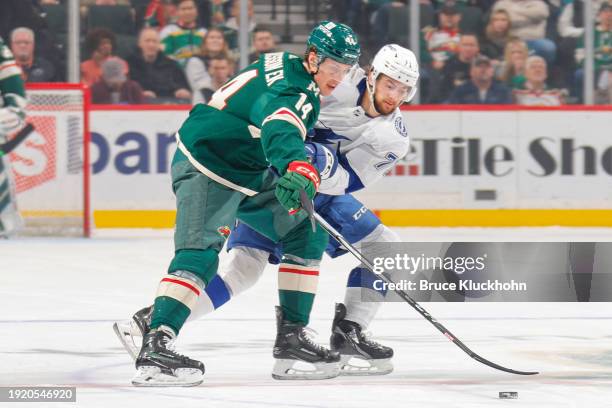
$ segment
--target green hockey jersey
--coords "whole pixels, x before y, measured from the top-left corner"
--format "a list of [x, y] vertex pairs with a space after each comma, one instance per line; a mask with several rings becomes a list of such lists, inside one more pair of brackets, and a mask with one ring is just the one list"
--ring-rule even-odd
[[0, 108], [11, 107], [23, 119], [25, 116], [25, 110], [27, 102], [25, 96], [25, 91], [20, 69], [16, 64], [12, 54], [10, 50], [0, 37]]
[[280, 173], [284, 173], [289, 163], [296, 160], [306, 160], [304, 141], [307, 131], [315, 125], [320, 109], [319, 88], [305, 68], [300, 57], [286, 52], [266, 54], [242, 71], [214, 93], [208, 105], [199, 104], [195, 106], [177, 134], [180, 149], [199, 170], [217, 182], [249, 195], [257, 194], [268, 167], [272, 166]]
[[186, 64], [187, 60], [197, 54], [200, 50], [206, 31], [204, 28], [189, 28], [183, 27], [177, 24], [169, 24], [160, 32], [161, 42], [164, 54], [178, 62], [183, 68]]

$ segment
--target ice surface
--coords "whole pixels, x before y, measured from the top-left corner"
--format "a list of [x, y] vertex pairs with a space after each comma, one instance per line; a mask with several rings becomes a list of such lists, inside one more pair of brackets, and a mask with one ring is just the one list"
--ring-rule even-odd
[[[0, 351], [2, 358], [0, 385], [72, 385], [77, 387], [77, 403], [47, 403], [49, 407], [328, 407], [581, 407], [612, 407], [612, 303], [579, 304], [575, 303], [424, 303], [427, 309], [477, 353], [498, 363], [517, 369], [542, 371], [537, 377], [520, 377], [496, 371], [467, 357], [405, 303], [384, 304], [371, 328], [378, 340], [395, 348], [395, 372], [383, 377], [340, 377], [332, 380], [279, 382], [270, 377], [275, 328], [273, 307], [277, 302], [275, 270], [269, 267], [261, 281], [251, 290], [208, 317], [185, 326], [177, 345], [179, 351], [206, 363], [205, 381], [200, 387], [180, 389], [139, 389], [129, 385], [134, 367], [112, 332], [112, 321], [129, 317], [138, 308], [152, 302], [158, 281], [172, 256], [172, 241], [170, 232], [112, 232], [90, 239], [28, 238], [0, 241]], [[418, 241], [572, 241], [610, 241], [612, 231], [604, 229], [404, 229], [399, 231], [404, 239]], [[328, 341], [334, 302], [342, 300], [347, 273], [356, 263], [348, 255], [336, 260], [324, 260], [311, 326], [320, 333], [320, 342]], [[519, 400], [498, 400], [498, 391], [519, 391]], [[27, 406], [46, 406], [34, 403]]]

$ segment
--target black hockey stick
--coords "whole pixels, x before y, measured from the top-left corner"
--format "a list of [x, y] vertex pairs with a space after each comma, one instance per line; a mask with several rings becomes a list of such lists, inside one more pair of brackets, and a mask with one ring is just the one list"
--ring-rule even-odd
[[22, 129], [18, 131], [16, 135], [6, 142], [0, 145], [0, 157], [1, 157], [9, 153], [16, 148], [19, 144], [25, 140], [34, 129], [34, 126], [28, 122]]
[[[433, 317], [417, 302], [405, 291], [398, 289], [393, 289], [397, 294], [411, 306], [428, 321], [438, 329], [441, 333], [472, 358], [481, 363], [498, 370], [514, 374], [523, 375], [531, 375], [540, 374], [537, 372], [515, 370], [501, 366], [482, 357], [469, 348]], [[375, 274], [373, 264], [366, 258], [323, 218], [315, 211], [313, 203], [307, 196], [305, 191], [301, 191], [300, 196], [302, 204], [302, 208], [307, 212], [311, 220], [316, 220], [326, 232], [340, 243], [368, 269], [373, 273], [380, 277], [380, 279], [396, 288], [397, 286], [385, 273], [379, 274]]]

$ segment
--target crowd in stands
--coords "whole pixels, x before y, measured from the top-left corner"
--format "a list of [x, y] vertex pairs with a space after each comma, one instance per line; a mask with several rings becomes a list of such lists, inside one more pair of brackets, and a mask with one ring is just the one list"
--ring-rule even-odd
[[[420, 21], [421, 103], [515, 103], [525, 105], [557, 105], [583, 102], [584, 56], [584, 0], [419, 0]], [[384, 43], [396, 42], [406, 46], [410, 45], [409, 14], [410, 6], [408, 0], [332, 0], [332, 16], [351, 25], [361, 34], [362, 41], [373, 53]], [[612, 104], [612, 0], [594, 0], [595, 30], [595, 53], [596, 103]]]
[[[555, 105], [583, 102], [584, 56], [583, 0], [419, 0], [420, 17], [421, 103]], [[81, 81], [91, 87], [94, 103], [132, 104], [143, 103], [195, 103], [208, 101], [213, 93], [237, 71], [240, 0], [81, 0]], [[8, 41], [27, 82], [50, 82], [66, 80], [67, 13], [65, 0], [4, 0], [0, 17], [0, 35]], [[382, 44], [395, 42], [410, 46], [409, 2], [392, 0], [327, 0], [326, 16], [349, 24], [359, 33], [364, 51], [363, 65]], [[612, 104], [612, 0], [594, 0], [596, 103]], [[261, 53], [278, 50], [274, 33], [256, 21], [253, 4], [250, 0], [248, 9], [249, 19], [250, 62], [256, 60]]]
[[[80, 74], [81, 82], [90, 87], [93, 102], [101, 104], [176, 103], [195, 103], [208, 101], [213, 93], [236, 72], [238, 56], [238, 32], [240, 24], [240, 2], [232, 0], [80, 0], [80, 15], [82, 32]], [[7, 39], [27, 82], [60, 82], [66, 79], [67, 5], [65, 0], [3, 0], [0, 20], [0, 36]], [[255, 21], [253, 3], [249, 1], [249, 27], [251, 46], [250, 61], [256, 60], [261, 53], [276, 51], [276, 40], [272, 32]]]

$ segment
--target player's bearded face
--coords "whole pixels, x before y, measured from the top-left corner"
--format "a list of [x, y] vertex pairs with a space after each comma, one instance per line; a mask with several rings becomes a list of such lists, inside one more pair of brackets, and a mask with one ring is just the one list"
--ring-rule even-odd
[[327, 58], [319, 65], [318, 72], [313, 76], [320, 90], [322, 96], [326, 96], [330, 95], [343, 79], [349, 71], [351, 67], [350, 65], [340, 63], [330, 59], [331, 58]]
[[374, 96], [374, 106], [376, 111], [384, 115], [391, 114], [394, 110], [400, 106], [407, 97], [411, 88], [383, 74], [382, 74], [377, 78]]

